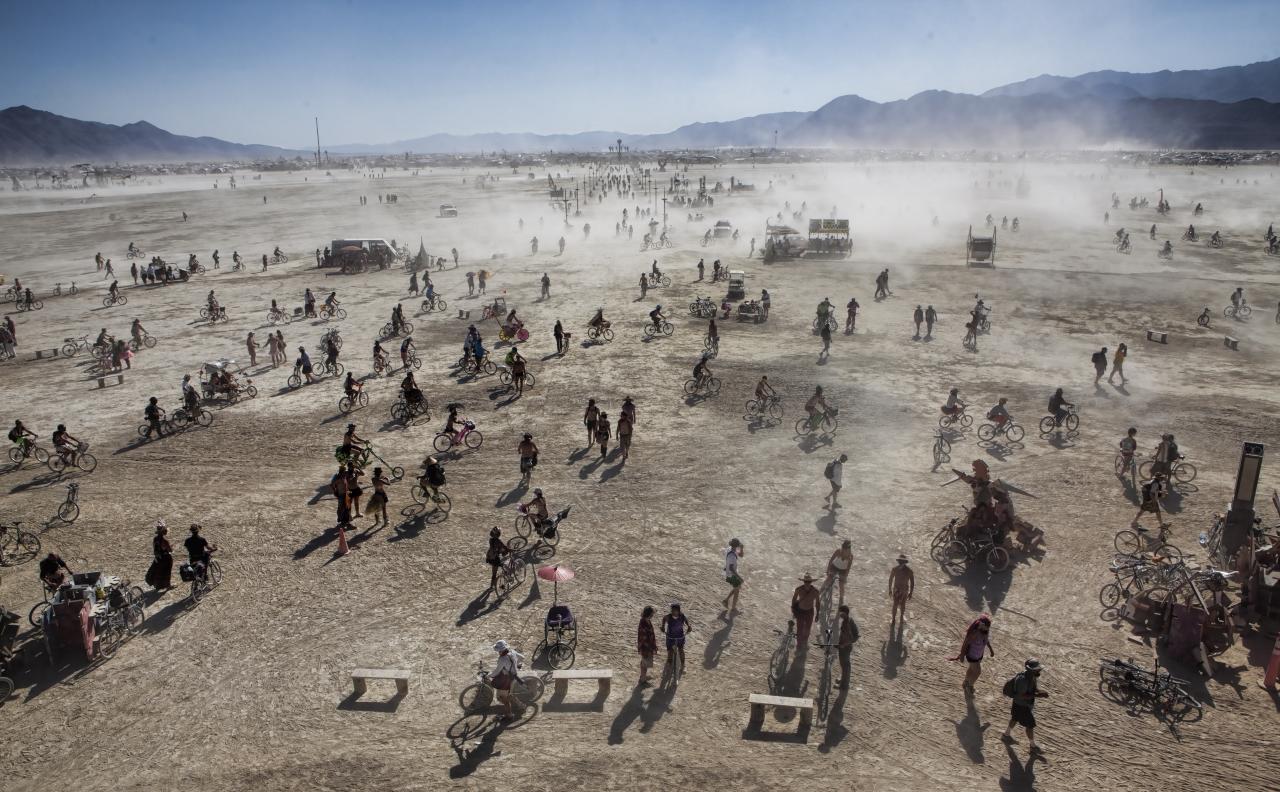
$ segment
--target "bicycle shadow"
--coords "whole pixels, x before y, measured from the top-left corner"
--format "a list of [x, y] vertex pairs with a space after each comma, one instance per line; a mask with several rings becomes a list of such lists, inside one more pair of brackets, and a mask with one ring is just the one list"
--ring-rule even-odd
[[[502, 723], [496, 718], [491, 720], [486, 716], [480, 716], [482, 720], [478, 726], [464, 730], [458, 737], [451, 737], [451, 745], [457, 756], [459, 762], [449, 769], [449, 777], [454, 780], [470, 776], [485, 762], [495, 757], [501, 756], [501, 752], [496, 750], [496, 741], [505, 729]], [[465, 716], [449, 728], [454, 733], [454, 726], [465, 721], [473, 716]]]
[[827, 434], [809, 434], [800, 436], [797, 446], [803, 453], [810, 454], [824, 447], [829, 448], [834, 446], [834, 436]]

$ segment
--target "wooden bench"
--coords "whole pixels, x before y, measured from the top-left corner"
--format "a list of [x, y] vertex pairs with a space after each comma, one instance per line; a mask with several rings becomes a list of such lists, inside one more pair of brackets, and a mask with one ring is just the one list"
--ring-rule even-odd
[[1234, 350], [1238, 350], [1238, 339], [1230, 336], [1225, 336], [1223, 343], [1226, 348]]
[[598, 696], [607, 697], [610, 691], [613, 671], [606, 669], [568, 669], [553, 671], [551, 676], [554, 683], [554, 694], [558, 697], [564, 697], [567, 691], [568, 681], [573, 680], [598, 680]]
[[35, 350], [34, 355], [35, 355], [34, 360], [42, 360], [47, 352], [50, 357], [55, 358], [59, 355], [59, 348], [54, 348], [49, 350]]
[[470, 310], [458, 309], [458, 319], [463, 320], [468, 320], [470, 316]]
[[[105, 381], [108, 377], [105, 376], [97, 378], [97, 387], [100, 389], [107, 387]], [[118, 374], [116, 375], [117, 385], [124, 385], [124, 374]]]
[[1167, 331], [1159, 331], [1151, 329], [1146, 329], [1146, 336], [1147, 340], [1165, 344], [1167, 343]]
[[764, 694], [751, 694], [748, 699], [751, 706], [751, 722], [757, 726], [763, 723], [765, 708], [770, 707], [780, 708], [785, 707], [796, 709], [799, 713], [799, 727], [802, 731], [811, 725], [814, 706], [813, 698], [798, 698], [768, 695]]
[[367, 691], [367, 680], [394, 680], [397, 688], [397, 695], [402, 696], [407, 696], [410, 676], [410, 672], [406, 670], [388, 669], [355, 669], [351, 673], [354, 689], [357, 696], [362, 695]]

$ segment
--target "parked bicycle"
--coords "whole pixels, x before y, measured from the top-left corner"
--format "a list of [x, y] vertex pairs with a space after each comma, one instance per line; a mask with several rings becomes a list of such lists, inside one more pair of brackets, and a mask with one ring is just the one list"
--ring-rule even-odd
[[797, 647], [795, 624], [795, 620], [788, 620], [786, 631], [774, 629], [773, 633], [779, 637], [779, 644], [771, 656], [768, 674], [768, 688], [771, 694], [777, 694], [781, 689], [787, 672], [789, 668], [790, 660]]
[[67, 492], [64, 502], [60, 504], [57, 513], [58, 519], [65, 523], [73, 523], [78, 517], [80, 513], [80, 508], [78, 504], [78, 483], [72, 482], [67, 485]]
[[1118, 552], [1132, 556], [1148, 553], [1152, 553], [1158, 557], [1179, 560], [1183, 558], [1182, 552], [1176, 547], [1165, 542], [1168, 532], [1167, 526], [1162, 525], [1153, 537], [1149, 529], [1141, 526], [1131, 529], [1120, 530], [1115, 536], [1113, 542], [1115, 548]]
[[935, 466], [943, 464], [950, 461], [951, 445], [944, 432], [939, 430], [934, 433], [934, 442], [932, 450], [933, 458]]
[[[66, 292], [69, 296], [74, 296], [78, 294], [78, 288], [73, 280]], [[56, 296], [60, 296], [63, 294], [63, 290], [59, 281], [55, 286], [53, 293]]]
[[39, 536], [22, 528], [23, 523], [16, 521], [8, 524], [0, 523], [0, 566], [15, 566], [33, 560], [39, 555], [41, 548]]
[[1193, 716], [1197, 720], [1203, 713], [1203, 706], [1187, 691], [1188, 681], [1174, 677], [1166, 671], [1160, 671], [1157, 656], [1155, 670], [1149, 671], [1129, 661], [1103, 658], [1100, 664], [1100, 687], [1107, 698], [1130, 707], [1145, 706], [1160, 710], [1172, 720], [1181, 721]]

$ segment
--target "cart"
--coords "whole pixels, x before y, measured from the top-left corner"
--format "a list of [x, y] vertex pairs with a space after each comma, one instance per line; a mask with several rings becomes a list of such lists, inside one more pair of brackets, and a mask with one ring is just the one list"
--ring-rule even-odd
[[996, 230], [993, 226], [991, 237], [975, 237], [972, 232], [972, 227], [970, 225], [966, 245], [966, 265], [972, 267], [981, 267], [994, 268], [996, 245]]
[[745, 296], [745, 272], [741, 271], [730, 271], [728, 279], [728, 285], [727, 300], [742, 300]]

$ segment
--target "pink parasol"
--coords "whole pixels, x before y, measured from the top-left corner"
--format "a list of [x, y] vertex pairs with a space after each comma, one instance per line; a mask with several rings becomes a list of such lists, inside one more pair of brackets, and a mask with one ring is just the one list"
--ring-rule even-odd
[[539, 579], [545, 580], [553, 582], [553, 601], [558, 601], [558, 583], [571, 580], [575, 577], [575, 572], [567, 566], [557, 564], [542, 567], [537, 570], [536, 574]]

